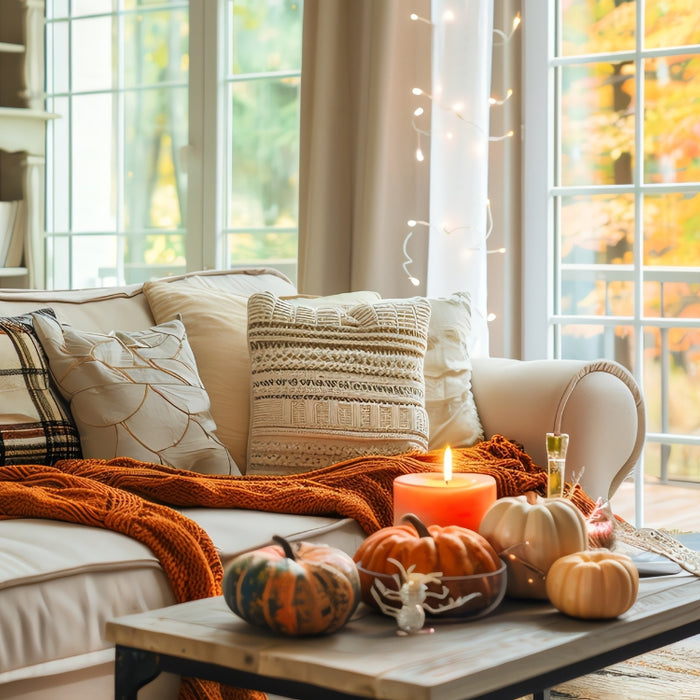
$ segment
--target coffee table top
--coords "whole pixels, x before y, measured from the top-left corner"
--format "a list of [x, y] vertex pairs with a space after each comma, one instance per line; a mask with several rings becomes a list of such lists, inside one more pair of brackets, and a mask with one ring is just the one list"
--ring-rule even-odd
[[364, 606], [343, 630], [329, 636], [309, 638], [288, 638], [251, 626], [231, 613], [222, 597], [200, 600], [124, 617], [107, 623], [107, 638], [120, 645], [199, 661], [275, 678], [306, 682], [362, 697], [402, 700], [445, 700], [478, 697], [522, 681], [579, 664], [583, 660], [629, 647], [629, 652], [619, 658], [628, 658], [646, 650], [633, 648], [636, 643], [685, 627], [684, 636], [700, 632], [700, 578], [685, 573], [641, 580], [638, 598], [634, 606], [620, 618], [610, 621], [585, 621], [566, 617], [544, 601], [506, 601], [490, 616], [463, 623], [436, 624], [434, 633], [398, 637], [394, 620], [368, 611]]

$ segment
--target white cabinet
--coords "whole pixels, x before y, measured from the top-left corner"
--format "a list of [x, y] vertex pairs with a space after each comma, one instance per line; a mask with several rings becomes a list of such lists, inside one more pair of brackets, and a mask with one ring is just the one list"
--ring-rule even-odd
[[21, 286], [44, 287], [44, 209], [46, 121], [55, 116], [44, 111], [44, 0], [0, 0], [0, 201], [24, 200], [26, 215], [24, 219], [24, 265], [19, 268], [0, 268], [0, 287]]

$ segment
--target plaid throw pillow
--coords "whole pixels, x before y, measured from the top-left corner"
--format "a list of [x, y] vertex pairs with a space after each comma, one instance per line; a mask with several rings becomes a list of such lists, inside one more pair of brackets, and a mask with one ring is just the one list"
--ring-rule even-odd
[[[80, 458], [81, 454], [78, 431], [60, 394], [53, 388], [45, 354], [33, 329], [32, 316], [0, 317], [0, 465], [21, 464], [51, 464], [60, 459]], [[49, 309], [43, 309], [35, 313], [54, 318], [53, 312]]]

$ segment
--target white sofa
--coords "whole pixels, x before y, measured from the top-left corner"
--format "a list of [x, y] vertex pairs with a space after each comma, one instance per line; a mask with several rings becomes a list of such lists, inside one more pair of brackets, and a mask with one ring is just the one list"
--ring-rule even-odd
[[[156, 557], [147, 547], [123, 535], [110, 531], [50, 520], [12, 519], [0, 521], [0, 698], [31, 700], [113, 696], [113, 648], [103, 638], [106, 619], [174, 603], [173, 594]], [[631, 376], [622, 368], [610, 362], [554, 361], [529, 361], [490, 358], [473, 360], [472, 387], [481, 424], [487, 437], [497, 433], [522, 444], [537, 464], [545, 464], [544, 433], [557, 430], [570, 433], [568, 463], [574, 470], [586, 465], [580, 483], [591, 497], [611, 496], [633, 468], [642, 449], [645, 427], [643, 400]], [[182, 511], [206, 529], [225, 563], [238, 553], [267, 543], [273, 534], [326, 542], [353, 554], [365, 534], [356, 522], [349, 519], [280, 514], [256, 511], [189, 508]], [[50, 306], [60, 321], [85, 330], [140, 330], [157, 323], [141, 284], [122, 288], [67, 291], [0, 290], [0, 317], [14, 316]], [[271, 269], [192, 273], [166, 280], [173, 285], [191, 284], [244, 297], [265, 289], [282, 296], [296, 293], [288, 278]], [[164, 677], [142, 696], [164, 698], [175, 692], [176, 679]], [[0, 402], [0, 417], [12, 413], [12, 406]], [[239, 379], [247, 386], [247, 376]]]

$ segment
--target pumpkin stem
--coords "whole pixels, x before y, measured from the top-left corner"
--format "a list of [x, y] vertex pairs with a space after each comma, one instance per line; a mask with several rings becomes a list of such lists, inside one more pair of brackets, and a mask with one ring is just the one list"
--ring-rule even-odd
[[526, 499], [528, 504], [531, 505], [535, 505], [537, 504], [538, 496], [536, 492], [532, 491], [527, 491], [525, 494]]
[[405, 521], [409, 522], [413, 525], [417, 532], [420, 537], [431, 537], [431, 534], [426, 526], [415, 514], [411, 513], [407, 513], [402, 516], [401, 521]]
[[295, 556], [290, 543], [286, 539], [281, 536], [277, 535], [273, 535], [272, 539], [283, 548], [284, 554], [288, 559], [296, 560]]

